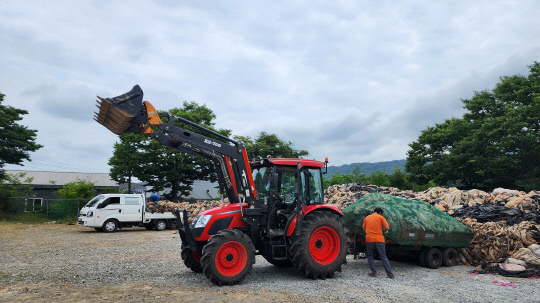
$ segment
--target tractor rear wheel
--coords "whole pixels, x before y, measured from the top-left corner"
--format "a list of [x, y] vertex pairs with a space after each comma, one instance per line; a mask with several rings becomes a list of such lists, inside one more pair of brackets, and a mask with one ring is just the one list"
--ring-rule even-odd
[[237, 284], [244, 280], [248, 273], [250, 272], [255, 261], [255, 248], [250, 238], [241, 231], [232, 229], [233, 230], [222, 230], [210, 238], [208, 242], [203, 248], [201, 262], [203, 272], [208, 279], [215, 284], [220, 285], [232, 285]]
[[186, 247], [182, 244], [181, 247], [181, 257], [184, 262], [185, 266], [190, 269], [194, 272], [198, 273], [202, 273], [203, 271], [201, 264], [201, 255], [202, 257], [201, 251], [194, 251], [190, 249], [192, 248]]
[[327, 211], [319, 211], [309, 214], [305, 217], [300, 231], [300, 235], [291, 237], [291, 248], [292, 262], [296, 268], [306, 276], [313, 279], [333, 277], [336, 271], [341, 272], [341, 266], [346, 263], [346, 256], [348, 252], [347, 237], [347, 231], [342, 220], [337, 215]]

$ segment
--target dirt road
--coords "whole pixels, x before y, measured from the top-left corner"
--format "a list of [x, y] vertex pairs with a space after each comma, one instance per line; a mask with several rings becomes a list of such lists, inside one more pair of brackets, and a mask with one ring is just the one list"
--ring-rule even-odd
[[[276, 268], [258, 256], [252, 272], [241, 285], [217, 287], [200, 274], [193, 273], [183, 265], [180, 256], [180, 241], [176, 231], [170, 230], [159, 232], [136, 228], [125, 229], [112, 234], [99, 233], [87, 228], [74, 225], [47, 224], [27, 225], [0, 222], [0, 302], [94, 302], [98, 301], [127, 302], [169, 301], [180, 302], [329, 302], [401, 302], [406, 301], [439, 302], [457, 301], [464, 302], [504, 302], [540, 298], [540, 281], [489, 276], [477, 276], [468, 274], [470, 267], [460, 266], [431, 270], [409, 263], [391, 262], [397, 277], [394, 281], [382, 275], [374, 279], [367, 276], [369, 271], [366, 260], [354, 260], [350, 255], [342, 273], [337, 273], [335, 279], [315, 280], [306, 279], [292, 268]], [[515, 282], [516, 288], [496, 286], [494, 279]]]

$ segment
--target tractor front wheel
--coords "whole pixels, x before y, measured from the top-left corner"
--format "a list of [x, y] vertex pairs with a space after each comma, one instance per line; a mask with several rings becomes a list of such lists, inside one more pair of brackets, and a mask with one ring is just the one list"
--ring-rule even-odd
[[185, 266], [190, 269], [194, 272], [198, 273], [202, 273], [203, 271], [201, 264], [201, 251], [194, 251], [190, 249], [192, 248], [186, 247], [182, 244], [181, 247], [181, 257], [184, 262]]
[[309, 214], [305, 217], [299, 235], [291, 237], [291, 249], [292, 261], [295, 267], [307, 277], [314, 279], [333, 277], [336, 271], [341, 272], [341, 266], [346, 263], [346, 256], [348, 252], [347, 239], [347, 231], [342, 220], [336, 214], [326, 211], [318, 211]]
[[244, 280], [248, 273], [250, 272], [255, 261], [255, 248], [250, 238], [241, 231], [232, 229], [233, 230], [222, 230], [210, 238], [207, 244], [203, 247], [202, 252], [201, 264], [203, 272], [208, 279], [215, 284], [220, 285], [232, 285], [237, 284]]

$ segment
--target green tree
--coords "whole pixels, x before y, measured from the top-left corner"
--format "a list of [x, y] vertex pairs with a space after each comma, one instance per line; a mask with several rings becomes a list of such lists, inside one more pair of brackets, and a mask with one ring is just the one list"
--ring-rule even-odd
[[22, 120], [22, 116], [29, 113], [25, 110], [19, 109], [9, 106], [2, 105], [5, 95], [0, 93], [0, 177], [0, 181], [5, 179], [6, 177], [4, 169], [5, 164], [13, 164], [20, 165], [25, 160], [31, 161], [29, 153], [37, 150], [43, 146], [35, 143], [37, 130], [32, 130], [15, 122]]
[[58, 190], [57, 192], [60, 197], [66, 199], [86, 199], [94, 197], [96, 192], [94, 183], [86, 180], [82, 180], [78, 179], [77, 181], [66, 183], [63, 188]]
[[405, 190], [410, 189], [413, 187], [412, 186], [408, 179], [408, 175], [402, 171], [399, 167], [396, 166], [394, 172], [390, 175], [388, 177], [390, 184], [393, 187], [400, 188], [398, 189]]
[[380, 170], [377, 170], [377, 171], [371, 174], [370, 175], [368, 179], [368, 183], [373, 184], [379, 186], [383, 186], [387, 187], [391, 186], [387, 175], [384, 171]]
[[111, 168], [109, 174], [113, 180], [123, 184], [128, 184], [128, 191], [130, 194], [131, 190], [132, 180], [137, 173], [141, 171], [141, 163], [145, 163], [144, 155], [141, 151], [144, 147], [148, 145], [149, 138], [140, 134], [130, 133], [126, 133], [119, 136], [121, 142], [116, 142], [113, 147], [113, 156], [109, 159], [108, 163]]
[[530, 190], [540, 184], [540, 63], [536, 62], [530, 67], [530, 74], [526, 76], [503, 76], [492, 91], [475, 92], [471, 99], [462, 100], [467, 111], [462, 118], [453, 118], [422, 131], [418, 139], [410, 144], [405, 170], [412, 175], [412, 181], [423, 185], [432, 179], [438, 184], [460, 184], [466, 188], [516, 187]]
[[293, 143], [289, 141], [285, 141], [274, 134], [269, 134], [265, 132], [261, 132], [257, 138], [253, 139], [248, 136], [234, 136], [234, 139], [243, 142], [246, 146], [247, 153], [250, 160], [253, 161], [270, 158], [301, 158], [306, 156], [310, 153], [306, 150], [297, 150], [293, 148]]
[[26, 185], [32, 182], [33, 178], [25, 178], [26, 173], [20, 173], [16, 174], [6, 174], [4, 180], [0, 184], [0, 213], [7, 213], [5, 214], [14, 213], [17, 211], [17, 206], [16, 201], [12, 198], [28, 198], [33, 196], [32, 187]]

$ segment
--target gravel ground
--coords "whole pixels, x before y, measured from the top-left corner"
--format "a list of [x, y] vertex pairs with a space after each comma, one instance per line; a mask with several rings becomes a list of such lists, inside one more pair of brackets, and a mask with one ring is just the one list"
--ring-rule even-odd
[[[507, 302], [540, 302], [540, 280], [509, 278], [499, 276], [467, 274], [473, 267], [461, 266], [431, 270], [406, 262], [391, 262], [397, 279], [388, 279], [382, 271], [377, 278], [367, 277], [369, 271], [366, 259], [355, 260], [348, 255], [348, 263], [334, 279], [322, 280], [308, 280], [291, 268], [275, 268], [258, 255], [253, 270], [241, 285], [217, 287], [201, 274], [193, 273], [183, 265], [180, 256], [180, 241], [176, 232], [172, 230], [159, 232], [136, 228], [124, 229], [112, 234], [99, 233], [87, 228], [74, 225], [44, 224], [40, 225], [26, 225], [0, 222], [0, 302], [90, 302], [101, 301], [128, 302], [167, 301], [196, 302], [207, 300], [214, 302], [247, 301], [268, 302]], [[513, 282], [517, 288], [498, 286], [493, 280]], [[376, 260], [379, 270], [383, 271], [381, 264]]]

